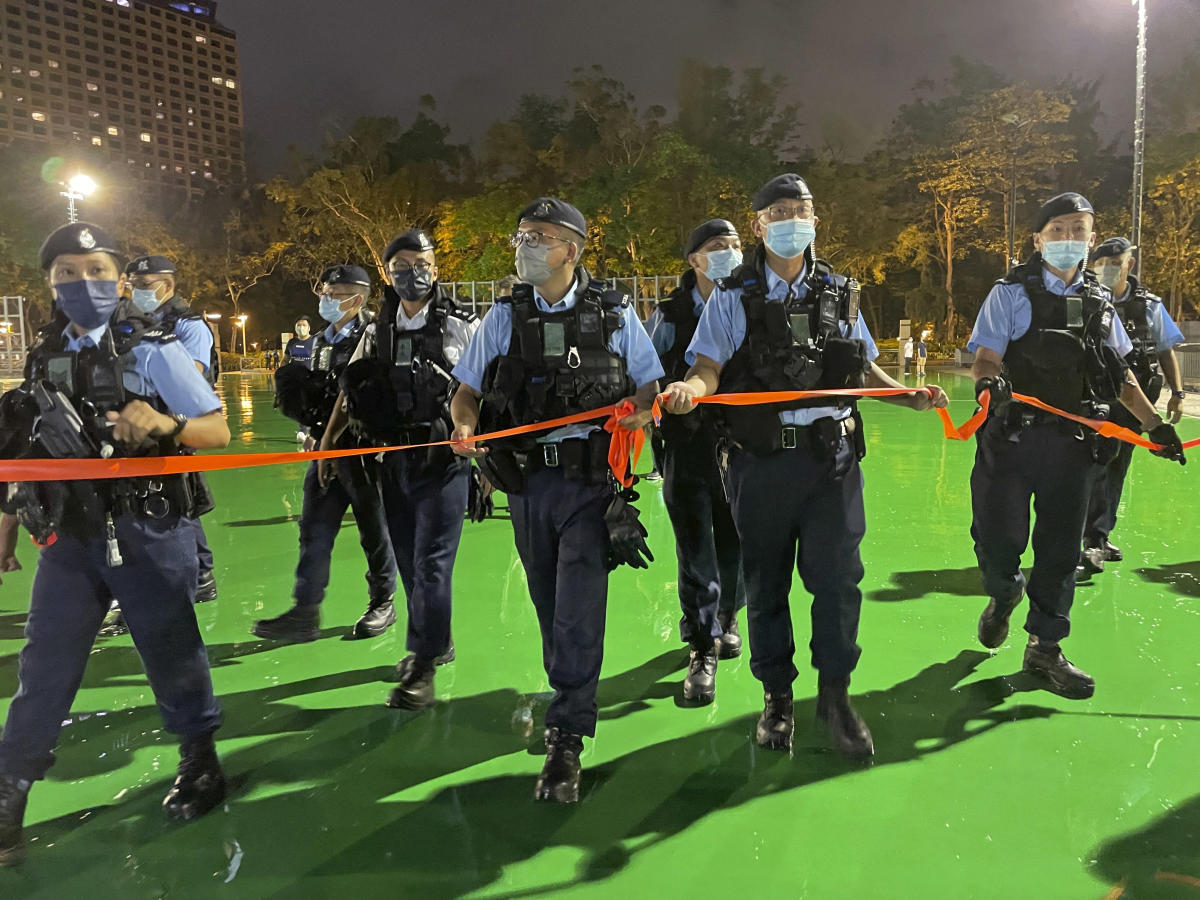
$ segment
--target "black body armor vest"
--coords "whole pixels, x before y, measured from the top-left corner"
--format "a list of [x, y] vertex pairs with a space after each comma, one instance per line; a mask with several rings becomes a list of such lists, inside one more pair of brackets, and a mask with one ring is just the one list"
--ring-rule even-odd
[[[174, 333], [177, 323], [181, 320], [192, 320], [201, 322], [207, 330], [208, 327], [201, 314], [194, 311], [187, 302], [176, 295], [167, 300], [156, 312], [162, 327]], [[210, 358], [208, 367], [204, 375], [211, 385], [215, 385], [220, 372], [220, 362], [214, 339], [210, 349]]]
[[1099, 418], [1107, 418], [1111, 405], [1119, 397], [1126, 365], [1105, 342], [1111, 331], [1115, 310], [1108, 293], [1099, 284], [1090, 270], [1084, 270], [1083, 290], [1077, 295], [1058, 295], [1048, 290], [1043, 283], [1041, 256], [1035, 252], [1028, 261], [1016, 267], [997, 283], [1022, 284], [1030, 301], [1032, 312], [1029, 330], [1020, 338], [1009, 343], [1004, 356], [1004, 366], [1014, 392], [1035, 396], [1050, 405], [1067, 412]]
[[375, 323], [374, 353], [347, 366], [340, 379], [352, 425], [364, 436], [383, 444], [418, 443], [447, 439], [452, 428], [448, 404], [458, 384], [451, 374], [453, 366], [445, 354], [446, 324], [451, 316], [469, 322], [473, 315], [461, 309], [435, 284], [424, 327], [396, 332], [395, 325], [401, 300], [391, 287], [385, 289], [383, 310]]
[[1150, 403], [1156, 403], [1162, 392], [1164, 378], [1161, 372], [1156, 344], [1149, 325], [1149, 314], [1153, 304], [1163, 301], [1139, 284], [1136, 278], [1130, 274], [1128, 280], [1130, 289], [1126, 300], [1116, 302], [1116, 308], [1134, 348], [1125, 359]]
[[286, 416], [309, 428], [314, 440], [320, 440], [333, 410], [339, 392], [339, 377], [348, 365], [365, 329], [368, 319], [360, 313], [348, 335], [337, 343], [329, 343], [321, 332], [315, 341], [311, 369], [302, 362], [292, 361], [284, 364], [275, 373], [276, 400], [275, 405]]
[[[696, 274], [691, 268], [681, 277], [679, 286], [657, 305], [664, 321], [672, 324], [674, 328], [674, 340], [672, 346], [659, 357], [665, 372], [663, 385], [684, 379], [690, 367], [684, 356], [694, 336], [700, 317], [695, 311], [692, 294], [696, 286]], [[664, 441], [670, 444], [694, 439], [697, 434], [707, 423], [709, 407], [700, 407], [687, 415], [664, 415], [658, 429]]]
[[[858, 281], [834, 272], [826, 261], [814, 260], [804, 281], [807, 288], [806, 297], [779, 302], [766, 299], [765, 253], [760, 246], [753, 259], [718, 284], [723, 289], [740, 288], [746, 317], [746, 338], [723, 368], [719, 388], [721, 393], [863, 388], [870, 365], [865, 340], [842, 337], [841, 320], [852, 326], [858, 321]], [[723, 406], [713, 412], [727, 438], [753, 452], [764, 453], [778, 447], [781, 425], [778, 415], [781, 411], [809, 407], [856, 407], [854, 398], [824, 398], [744, 407]]]

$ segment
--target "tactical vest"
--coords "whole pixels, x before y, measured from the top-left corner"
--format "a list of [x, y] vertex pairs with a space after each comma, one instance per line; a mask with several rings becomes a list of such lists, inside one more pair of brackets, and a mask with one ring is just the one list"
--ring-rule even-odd
[[[77, 426], [79, 442], [91, 448], [78, 455], [112, 457], [185, 455], [188, 451], [167, 437], [133, 449], [114, 441], [104, 415], [138, 398], [166, 415], [171, 411], [159, 397], [138, 396], [125, 388], [123, 374], [132, 362], [132, 349], [143, 342], [167, 343], [178, 339], [174, 333], [145, 317], [137, 316], [116, 320], [101, 338], [100, 345], [76, 351], [65, 350], [67, 320], [59, 314], [36, 336], [27, 356], [24, 382], [14, 393], [24, 395], [23, 405], [62, 398], [72, 405], [62, 421]], [[172, 514], [199, 515], [194, 479], [184, 475], [20, 484], [4, 498], [35, 537], [45, 538], [60, 526], [85, 539], [103, 529], [107, 517], [130, 513], [158, 519]], [[49, 437], [39, 437], [38, 429], [49, 429], [48, 409], [39, 409], [21, 456], [40, 458], [65, 455], [53, 449]]]
[[1022, 284], [1029, 299], [1032, 311], [1029, 329], [1022, 337], [1009, 343], [1003, 358], [1004, 366], [1014, 392], [1033, 396], [1054, 407], [1074, 414], [1105, 418], [1119, 396], [1126, 366], [1105, 342], [1111, 331], [1115, 310], [1107, 292], [1101, 287], [1090, 270], [1083, 270], [1083, 289], [1078, 295], [1058, 295], [1045, 288], [1041, 256], [1035, 252], [1028, 261], [1014, 268], [996, 284]]
[[[208, 326], [202, 315], [194, 311], [187, 302], [174, 294], [170, 299], [164, 302], [155, 312], [160, 324], [168, 330], [174, 332], [179, 321], [184, 320], [189, 320], [201, 322], [207, 330]], [[210, 356], [209, 363], [204, 374], [210, 385], [214, 385], [220, 372], [220, 362], [214, 339], [210, 347]]]
[[339, 377], [348, 365], [369, 319], [361, 315], [356, 318], [350, 332], [340, 341], [333, 343], [327, 342], [323, 330], [315, 339], [311, 370], [299, 360], [286, 363], [275, 372], [276, 406], [286, 416], [309, 428], [314, 440], [320, 440], [333, 410], [339, 392]]
[[[686, 352], [694, 336], [700, 317], [694, 310], [693, 293], [696, 286], [695, 271], [690, 269], [681, 277], [679, 286], [657, 305], [663, 320], [674, 326], [674, 340], [672, 346], [659, 357], [665, 372], [663, 385], [683, 380], [690, 368], [686, 360]], [[687, 415], [664, 415], [657, 429], [668, 444], [692, 440], [706, 423], [709, 413], [709, 407], [700, 407]]]
[[[531, 285], [516, 284], [511, 298], [500, 298], [497, 302], [512, 305], [512, 330], [508, 352], [491, 363], [484, 379], [482, 421], [486, 431], [531, 424], [609, 405], [635, 393], [623, 356], [608, 349], [611, 336], [624, 325], [623, 313], [630, 299], [604, 281], [593, 281], [581, 266], [575, 271], [579, 283], [572, 308], [549, 313], [538, 306]], [[512, 445], [532, 446], [535, 437], [512, 439]]]
[[[744, 264], [718, 286], [723, 290], [739, 289], [746, 318], [746, 338], [722, 370], [719, 389], [723, 393], [863, 388], [870, 364], [865, 340], [843, 337], [840, 322], [854, 326], [858, 318], [859, 287], [857, 281], [834, 272], [825, 260], [814, 259], [804, 280], [807, 291], [803, 298], [770, 302], [766, 296], [765, 255], [760, 246], [752, 262]], [[723, 406], [713, 412], [727, 438], [753, 452], [769, 452], [778, 445], [781, 426], [779, 412], [809, 407], [856, 408], [854, 397], [818, 399], [741, 407]]]
[[285, 360], [289, 362], [293, 361], [301, 363], [307, 367], [311, 367], [316, 341], [315, 335], [311, 335], [303, 341], [293, 336], [287, 343], [284, 350]]
[[401, 300], [391, 287], [385, 289], [383, 309], [375, 323], [373, 354], [348, 365], [340, 379], [352, 425], [363, 434], [383, 443], [420, 442], [445, 439], [452, 430], [448, 404], [458, 384], [451, 374], [453, 365], [446, 356], [447, 320], [452, 317], [469, 322], [473, 315], [462, 310], [435, 283], [433, 297], [426, 311], [426, 322], [421, 328], [399, 331], [395, 328]]
[[1139, 283], [1131, 274], [1128, 278], [1130, 288], [1127, 299], [1115, 303], [1133, 347], [1132, 351], [1126, 355], [1126, 360], [1150, 402], [1156, 403], [1162, 391], [1164, 380], [1160, 367], [1156, 342], [1150, 328], [1149, 314], [1153, 304], [1163, 302]]

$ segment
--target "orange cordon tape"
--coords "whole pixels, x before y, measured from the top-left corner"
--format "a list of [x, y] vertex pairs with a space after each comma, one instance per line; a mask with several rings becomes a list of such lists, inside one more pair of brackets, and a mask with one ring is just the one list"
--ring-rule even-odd
[[[451, 445], [451, 440], [432, 443], [325, 451], [102, 459], [30, 459], [0, 461], [0, 482], [85, 480], [178, 474], [295, 463]], [[616, 478], [625, 486], [632, 485], [630, 458], [635, 466], [645, 441], [642, 430], [621, 427], [620, 420], [634, 412], [632, 402], [622, 403], [530, 425], [469, 437], [466, 442], [475, 443], [555, 429], [560, 427], [605, 418], [604, 429], [612, 434], [608, 460]], [[930, 392], [926, 389], [890, 388], [865, 388], [852, 390], [828, 390], [719, 394], [696, 399], [698, 404], [747, 405], [789, 402], [805, 399], [848, 397], [876, 398]], [[1162, 446], [1114, 423], [1084, 418], [1056, 409], [1031, 396], [1014, 393], [1014, 399], [1078, 423], [1110, 437], [1156, 451]], [[947, 410], [937, 409], [947, 439], [964, 441], [970, 439], [987, 417], [990, 395], [986, 393], [979, 396], [980, 407], [962, 426], [955, 426]], [[661, 397], [656, 397], [651, 410], [655, 421], [661, 421]], [[1183, 443], [1184, 450], [1200, 445], [1200, 438]]]

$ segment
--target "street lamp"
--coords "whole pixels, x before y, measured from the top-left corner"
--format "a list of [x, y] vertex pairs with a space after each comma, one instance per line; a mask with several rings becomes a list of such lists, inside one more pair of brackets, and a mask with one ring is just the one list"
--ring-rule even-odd
[[1017, 261], [1014, 257], [1015, 248], [1017, 172], [1017, 130], [1028, 126], [1032, 120], [1028, 119], [1022, 119], [1015, 114], [1011, 113], [1001, 116], [1001, 120], [1007, 124], [1013, 129], [1012, 138], [1012, 168], [1010, 189], [1008, 225], [1008, 268], [1016, 265]]
[[[1136, 64], [1135, 117], [1134, 124], [1133, 153], [1132, 210], [1131, 240], [1135, 248], [1140, 248], [1141, 242], [1140, 236], [1142, 208], [1144, 164], [1145, 119], [1146, 22], [1147, 24], [1146, 0], [1131, 0], [1132, 4], [1138, 7], [1138, 32]], [[1140, 274], [1141, 251], [1136, 249], [1133, 274]]]
[[[242, 314], [235, 317], [235, 321], [238, 327], [241, 328], [243, 349], [243, 356], [247, 355], [246, 344], [246, 330], [245, 326], [248, 318], [247, 314]], [[235, 334], [235, 341], [236, 339], [236, 332]]]
[[60, 195], [68, 200], [68, 215], [69, 223], [76, 223], [78, 219], [76, 201], [84, 199], [94, 193], [97, 187], [95, 181], [86, 175], [80, 173], [73, 176], [63, 185], [68, 190], [60, 192]]

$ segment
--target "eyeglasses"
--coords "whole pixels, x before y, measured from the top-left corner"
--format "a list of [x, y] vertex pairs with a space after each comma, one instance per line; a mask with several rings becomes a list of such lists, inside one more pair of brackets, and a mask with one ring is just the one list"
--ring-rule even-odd
[[791, 219], [813, 219], [813, 208], [811, 204], [796, 206], [790, 206], [782, 204], [777, 204], [769, 207], [759, 213], [759, 218], [768, 222], [779, 222]]
[[398, 262], [390, 265], [389, 270], [394, 274], [399, 274], [414, 270], [421, 273], [427, 273], [433, 268], [433, 264], [426, 261], [419, 261], [411, 265], [404, 262]]
[[543, 240], [553, 240], [568, 244], [574, 243], [570, 240], [561, 238], [541, 232], [532, 230], [516, 232], [510, 236], [509, 241], [510, 245], [515, 249], [524, 244], [530, 247], [537, 247], [541, 245]]

